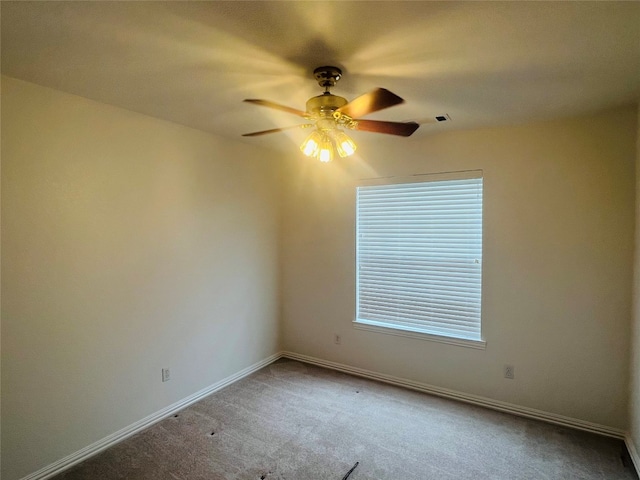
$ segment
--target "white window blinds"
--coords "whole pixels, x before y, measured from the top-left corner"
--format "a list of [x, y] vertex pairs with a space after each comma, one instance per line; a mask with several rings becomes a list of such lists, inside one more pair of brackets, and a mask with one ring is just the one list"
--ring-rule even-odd
[[390, 184], [366, 185], [357, 188], [357, 323], [469, 340], [481, 340], [482, 202], [482, 177], [475, 171], [476, 178], [463, 178]]

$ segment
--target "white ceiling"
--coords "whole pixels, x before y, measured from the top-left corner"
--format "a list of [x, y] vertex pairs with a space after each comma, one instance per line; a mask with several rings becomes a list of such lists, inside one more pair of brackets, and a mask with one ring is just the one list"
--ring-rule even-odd
[[[1, 2], [1, 67], [4, 74], [249, 143], [289, 146], [284, 133], [252, 138], [241, 137], [241, 133], [298, 124], [298, 117], [241, 102], [245, 98], [262, 98], [304, 110], [305, 100], [322, 92], [311, 75], [315, 66], [334, 65], [341, 67], [345, 75], [333, 92], [350, 99], [377, 87], [384, 87], [403, 97], [407, 103], [376, 113], [367, 118], [401, 121], [428, 119], [447, 112], [454, 120], [448, 124], [423, 125], [412, 138], [444, 129], [498, 125], [584, 113], [636, 102], [640, 99], [640, 2], [422, 2], [382, 1], [134, 2]], [[376, 135], [363, 132], [358, 136]]]

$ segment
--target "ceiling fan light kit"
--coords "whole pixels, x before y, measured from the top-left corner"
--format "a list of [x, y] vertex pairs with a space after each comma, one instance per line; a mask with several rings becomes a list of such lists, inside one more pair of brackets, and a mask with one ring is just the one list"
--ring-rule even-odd
[[301, 151], [307, 156], [318, 158], [322, 162], [328, 162], [332, 160], [334, 156], [334, 147], [340, 157], [346, 157], [354, 154], [357, 147], [353, 140], [341, 130], [337, 129], [323, 130], [319, 128], [312, 132], [300, 146]]
[[279, 128], [245, 134], [242, 136], [259, 136], [265, 134], [278, 132], [290, 128], [307, 128], [316, 126], [314, 130], [299, 147], [304, 155], [316, 158], [322, 162], [329, 162], [334, 158], [336, 150], [340, 157], [347, 157], [354, 154], [357, 147], [354, 141], [342, 129], [358, 130], [402, 136], [410, 136], [420, 125], [415, 122], [393, 122], [370, 120], [360, 120], [359, 117], [405, 102], [402, 98], [383, 88], [379, 88], [348, 102], [345, 98], [332, 94], [330, 90], [342, 76], [342, 71], [337, 67], [325, 66], [314, 69], [314, 75], [320, 87], [325, 89], [323, 94], [310, 98], [306, 103], [306, 112], [268, 101], [257, 99], [245, 99], [246, 102], [279, 110], [299, 116], [313, 122], [292, 127]]

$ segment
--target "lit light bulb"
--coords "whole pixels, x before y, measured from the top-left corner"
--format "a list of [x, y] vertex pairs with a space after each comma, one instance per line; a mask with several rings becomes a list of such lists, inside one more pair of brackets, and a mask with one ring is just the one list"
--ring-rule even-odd
[[300, 147], [301, 151], [307, 156], [317, 156], [321, 140], [321, 136], [317, 130], [312, 132], [302, 144]]
[[346, 157], [354, 154], [357, 147], [356, 146], [352, 139], [343, 132], [337, 129], [334, 134], [335, 143], [340, 157]]
[[332, 151], [329, 149], [322, 148], [324, 149], [320, 149], [319, 154], [319, 160], [322, 162], [330, 162], [331, 160], [332, 155]]
[[333, 157], [333, 144], [330, 137], [325, 133], [322, 137], [320, 144], [319, 151], [317, 155], [318, 159], [322, 162], [328, 162], [332, 161]]

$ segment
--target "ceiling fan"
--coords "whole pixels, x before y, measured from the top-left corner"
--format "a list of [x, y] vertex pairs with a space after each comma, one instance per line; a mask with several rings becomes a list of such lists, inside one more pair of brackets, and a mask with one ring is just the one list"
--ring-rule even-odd
[[295, 128], [315, 128], [300, 147], [305, 155], [315, 157], [324, 162], [331, 161], [334, 155], [334, 146], [341, 158], [351, 155], [356, 151], [356, 144], [344, 133], [343, 128], [408, 137], [420, 126], [415, 122], [400, 122], [364, 120], [359, 117], [405, 102], [402, 98], [383, 88], [379, 88], [358, 97], [349, 103], [345, 98], [332, 94], [330, 90], [342, 76], [342, 72], [338, 67], [324, 66], [314, 69], [314, 76], [320, 86], [325, 89], [323, 94], [310, 98], [306, 103], [306, 112], [266, 100], [254, 99], [245, 99], [246, 102], [283, 111], [304, 118], [310, 123], [249, 133], [242, 136], [258, 136]]

